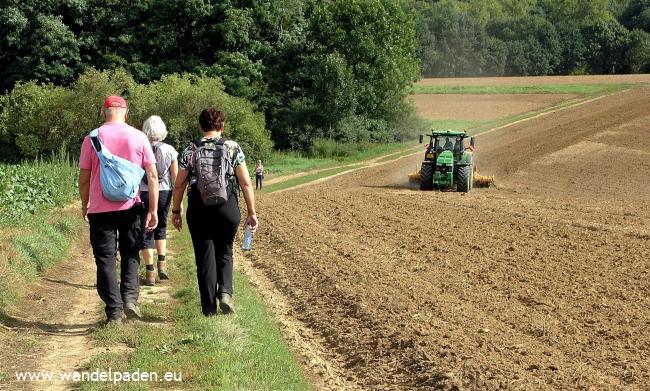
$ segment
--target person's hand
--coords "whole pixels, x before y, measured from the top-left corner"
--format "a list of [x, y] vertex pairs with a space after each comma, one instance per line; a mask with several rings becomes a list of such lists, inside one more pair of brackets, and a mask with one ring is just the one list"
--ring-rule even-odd
[[173, 214], [172, 217], [172, 223], [176, 229], [180, 232], [182, 228], [182, 217], [181, 213], [177, 213], [179, 214]]
[[259, 223], [256, 214], [251, 214], [250, 216], [249, 214], [246, 220], [246, 225], [249, 225], [251, 228], [251, 232], [255, 232], [259, 225]]
[[81, 216], [84, 221], [89, 222], [88, 215], [88, 207], [86, 206], [82, 206]]
[[155, 211], [149, 211], [147, 214], [145, 226], [146, 231], [152, 231], [157, 227], [158, 223], [158, 219], [157, 212]]

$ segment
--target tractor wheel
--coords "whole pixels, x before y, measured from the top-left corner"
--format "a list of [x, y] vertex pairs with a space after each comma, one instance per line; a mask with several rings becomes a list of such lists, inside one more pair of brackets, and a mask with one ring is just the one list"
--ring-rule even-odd
[[433, 178], [434, 174], [433, 169], [434, 169], [433, 164], [422, 163], [420, 174], [421, 178], [420, 185], [420, 190], [433, 190]]
[[466, 166], [462, 166], [458, 168], [457, 175], [457, 191], [467, 193], [471, 189], [472, 173], [472, 168], [471, 164]]

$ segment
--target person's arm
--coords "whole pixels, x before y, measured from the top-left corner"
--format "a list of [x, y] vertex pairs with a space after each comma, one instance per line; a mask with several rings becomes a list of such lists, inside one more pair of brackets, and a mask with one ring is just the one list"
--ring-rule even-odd
[[171, 181], [172, 188], [175, 186], [176, 178], [178, 174], [179, 169], [178, 164], [178, 160], [176, 159], [175, 158], [172, 162], [170, 167]]
[[173, 191], [172, 198], [172, 222], [179, 232], [182, 228], [182, 200], [187, 187], [189, 176], [189, 171], [183, 169], [179, 169], [177, 174], [175, 178]]
[[87, 223], [88, 221], [87, 215], [89, 204], [89, 195], [91, 174], [91, 170], [85, 169], [80, 169], [79, 176], [78, 184], [80, 197], [81, 201], [82, 217]]
[[247, 168], [245, 162], [243, 162], [236, 167], [235, 173], [239, 182], [239, 184], [244, 195], [245, 202], [247, 207], [247, 215], [246, 224], [251, 226], [251, 230], [254, 232], [258, 226], [258, 221], [255, 208], [254, 191], [252, 186]]
[[145, 166], [145, 172], [147, 176], [148, 191], [149, 197], [149, 211], [148, 209], [145, 225], [146, 229], [150, 231], [155, 229], [158, 224], [157, 207], [158, 209], [158, 194], [159, 190], [158, 175], [155, 163]]

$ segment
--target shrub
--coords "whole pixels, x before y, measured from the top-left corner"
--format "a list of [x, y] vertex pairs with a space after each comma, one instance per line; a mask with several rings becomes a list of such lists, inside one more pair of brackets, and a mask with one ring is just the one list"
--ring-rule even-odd
[[272, 146], [264, 121], [263, 115], [255, 112], [252, 104], [245, 100], [227, 95], [220, 79], [201, 76], [183, 75], [170, 75], [149, 84], [137, 84], [129, 74], [122, 70], [100, 72], [93, 69], [83, 74], [69, 88], [57, 87], [49, 84], [39, 85], [34, 82], [19, 84], [7, 95], [0, 96], [0, 151], [9, 153], [0, 159], [9, 160], [34, 157], [43, 154], [49, 154], [62, 148], [76, 156], [85, 135], [101, 124], [100, 109], [105, 97], [112, 94], [123, 95], [130, 101], [129, 122], [138, 129], [149, 115], [155, 114], [161, 116], [168, 126], [168, 142], [178, 148], [182, 148], [193, 138], [198, 137], [198, 115], [203, 108], [217, 105], [226, 115], [226, 136], [240, 142], [246, 154], [255, 158], [262, 158], [268, 155]]

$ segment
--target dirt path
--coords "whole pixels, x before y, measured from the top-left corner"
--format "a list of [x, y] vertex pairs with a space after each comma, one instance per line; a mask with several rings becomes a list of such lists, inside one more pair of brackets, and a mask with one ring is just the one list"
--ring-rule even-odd
[[477, 160], [483, 173], [496, 174], [501, 188], [474, 191], [470, 194], [421, 192], [410, 189], [405, 178], [419, 156], [347, 174], [312, 186], [261, 196], [259, 209], [265, 212], [265, 229], [258, 234], [256, 256], [250, 260], [283, 296], [294, 318], [306, 325], [324, 344], [323, 355], [350, 384], [366, 389], [632, 389], [646, 389], [650, 381], [650, 263], [650, 211], [647, 195], [650, 190], [648, 134], [650, 89], [622, 93], [541, 117], [481, 136]]
[[[3, 327], [0, 331], [0, 341], [9, 348], [0, 352], [0, 369], [9, 377], [0, 384], [0, 389], [41, 390], [55, 391], [74, 389], [74, 384], [60, 380], [59, 374], [85, 370], [84, 366], [97, 354], [105, 352], [115, 352], [128, 355], [129, 348], [119, 345], [109, 348], [97, 346], [91, 335], [96, 328], [101, 327], [105, 317], [103, 310], [104, 306], [95, 289], [96, 269], [86, 230], [83, 235], [71, 247], [67, 260], [54, 267], [47, 275], [36, 283], [33, 290], [2, 322]], [[170, 286], [158, 283], [155, 287], [142, 287], [140, 303], [147, 303], [154, 299], [158, 302], [172, 300]], [[28, 382], [17, 382], [15, 376], [15, 371], [40, 371], [54, 374], [52, 381]], [[169, 254], [170, 260], [174, 256]]]
[[[95, 267], [91, 252], [82, 243], [87, 243], [87, 236], [71, 247], [69, 260], [53, 268], [43, 279], [36, 283], [32, 292], [3, 322], [12, 340], [29, 341], [29, 352], [20, 357], [11, 359], [3, 353], [3, 370], [13, 377], [16, 371], [45, 371], [55, 373], [55, 380], [60, 372], [69, 372], [77, 370], [87, 361], [102, 350], [93, 344], [90, 335], [93, 328], [98, 326], [103, 318], [102, 304], [96, 292], [95, 283]], [[15, 382], [15, 377], [10, 379], [9, 388], [14, 389], [69, 390], [70, 384], [57, 380], [50, 382]]]

